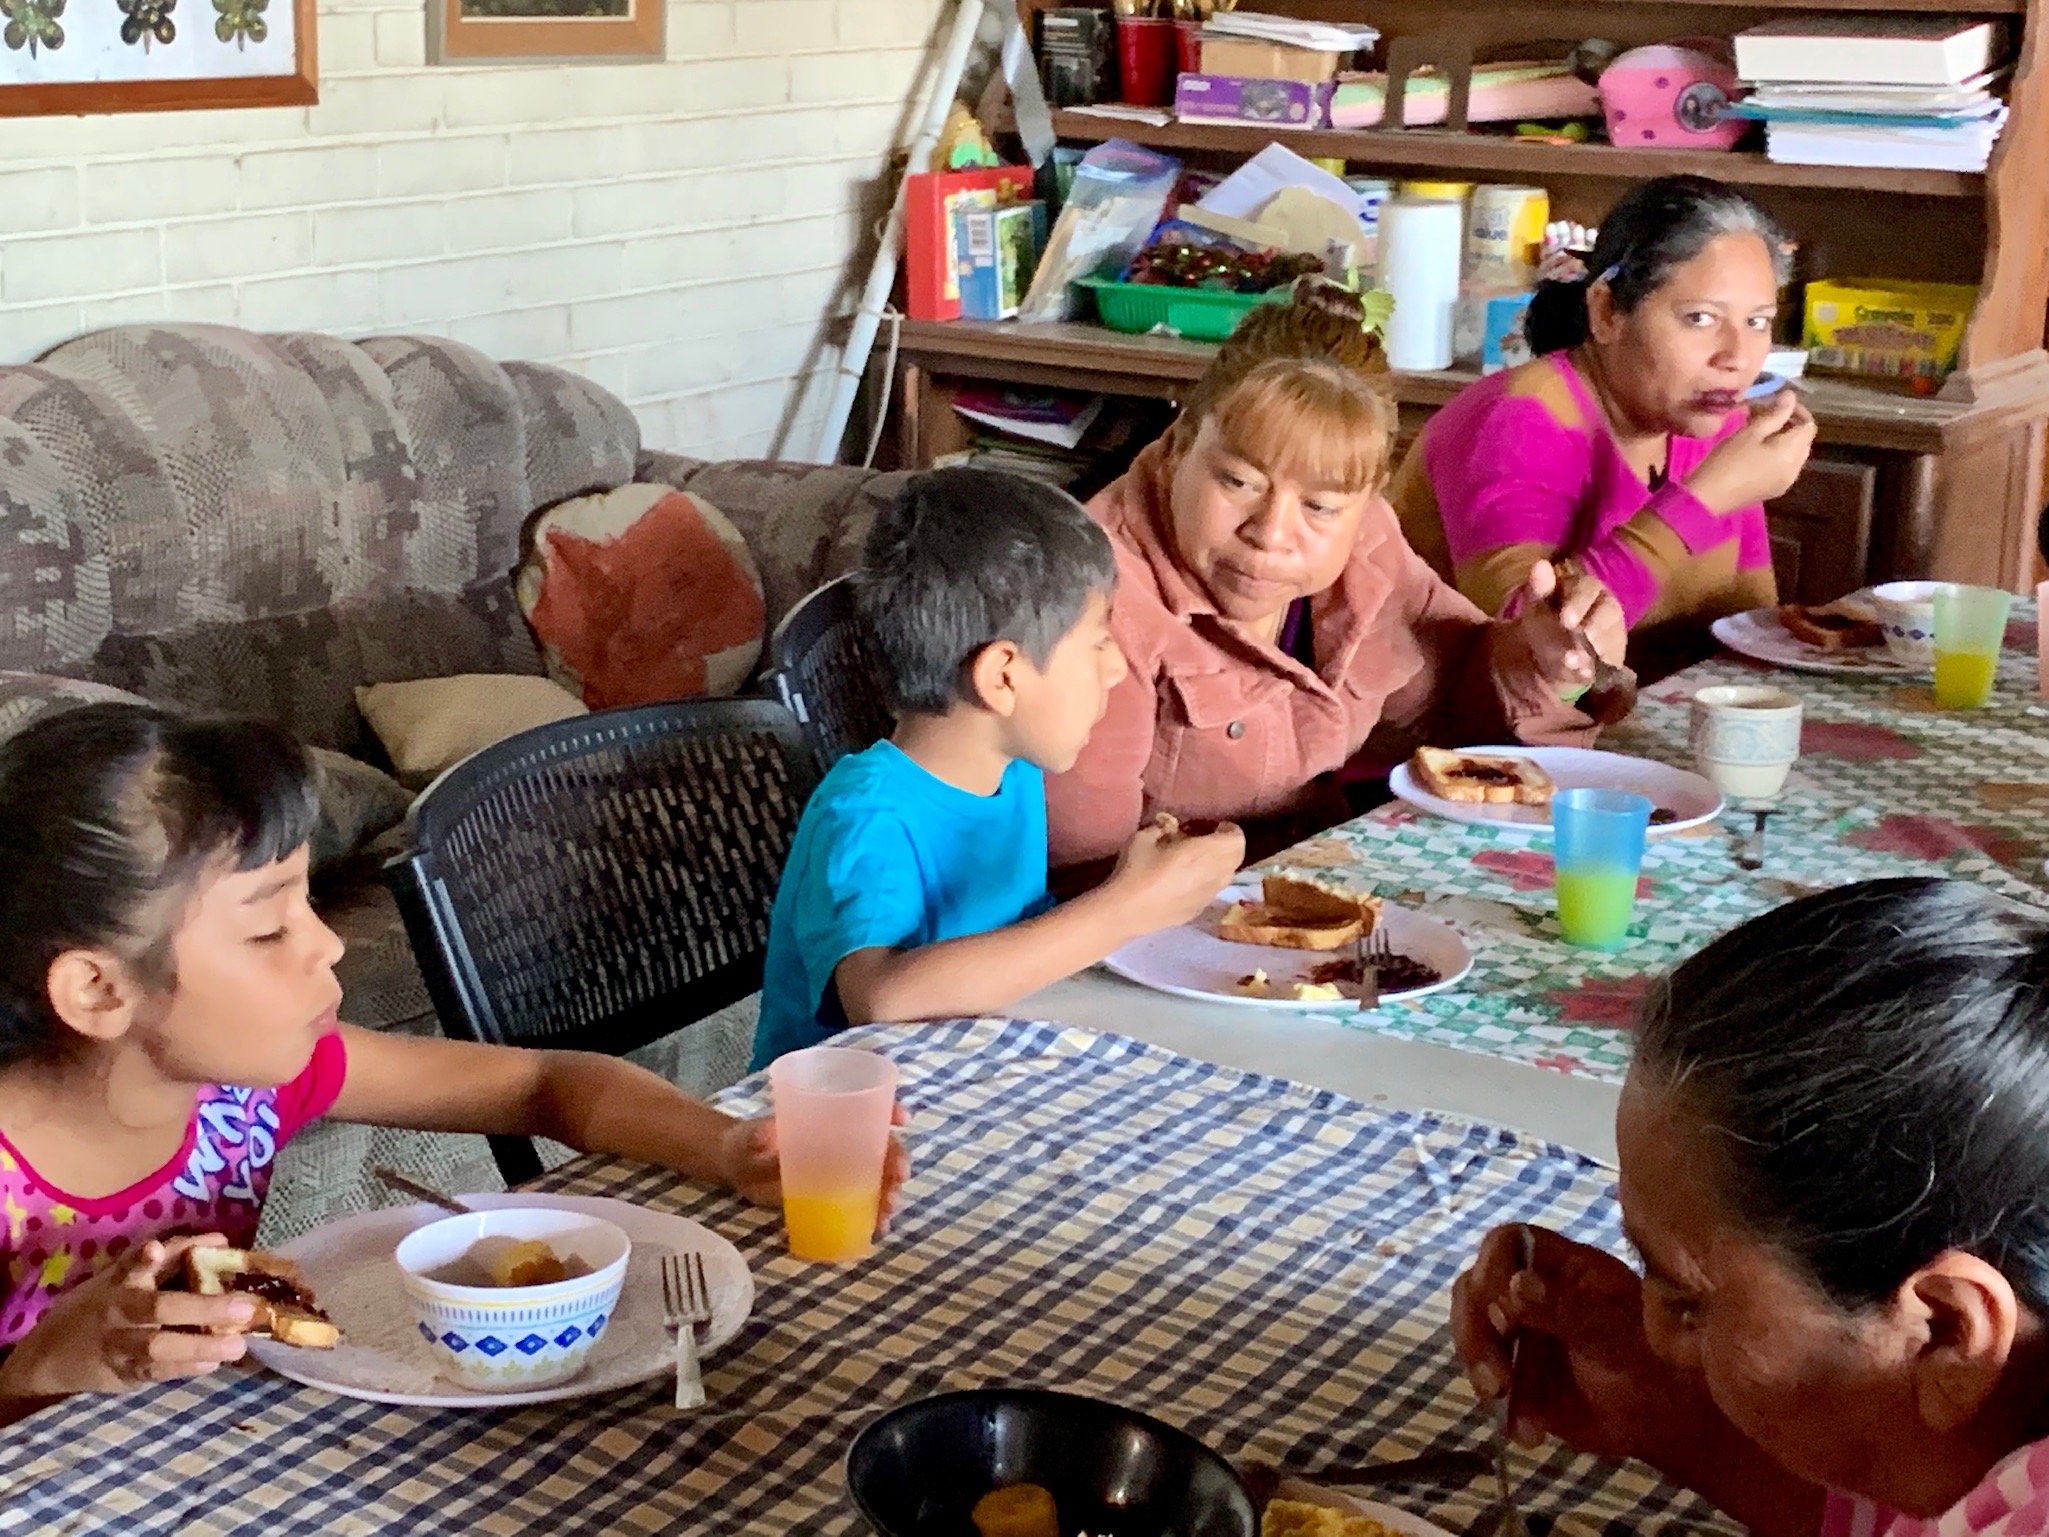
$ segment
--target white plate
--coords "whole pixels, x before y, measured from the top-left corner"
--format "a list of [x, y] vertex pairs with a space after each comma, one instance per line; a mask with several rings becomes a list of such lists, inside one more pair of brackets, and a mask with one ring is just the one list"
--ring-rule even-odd
[[[1590, 749], [1507, 746], [1467, 748], [1471, 753], [1526, 758], [1545, 770], [1560, 789], [1601, 788], [1634, 791], [1649, 797], [1655, 807], [1674, 811], [1676, 820], [1650, 826], [1650, 837], [1669, 835], [1708, 823], [1721, 814], [1725, 803], [1710, 781], [1696, 773], [1649, 759]], [[1460, 823], [1496, 826], [1508, 831], [1549, 832], [1551, 825], [1550, 807], [1503, 803], [1450, 801], [1427, 792], [1404, 761], [1390, 773], [1389, 787], [1398, 798], [1434, 815]]]
[[480, 1209], [538, 1207], [576, 1211], [610, 1221], [626, 1232], [633, 1246], [619, 1307], [582, 1373], [569, 1381], [533, 1391], [494, 1393], [464, 1388], [439, 1375], [400, 1285], [393, 1255], [399, 1241], [412, 1231], [447, 1214], [427, 1204], [390, 1208], [340, 1218], [288, 1242], [277, 1251], [301, 1264], [321, 1305], [344, 1331], [344, 1342], [331, 1352], [296, 1348], [252, 1338], [249, 1353], [263, 1365], [305, 1385], [360, 1399], [421, 1407], [491, 1408], [556, 1401], [615, 1391], [673, 1371], [673, 1350], [663, 1320], [659, 1268], [661, 1251], [702, 1253], [713, 1302], [713, 1318], [700, 1343], [707, 1354], [736, 1335], [751, 1310], [755, 1286], [744, 1260], [731, 1243], [694, 1221], [612, 1199], [504, 1192], [460, 1196], [464, 1203]]
[[[1319, 1002], [1299, 1002], [1287, 997], [1251, 997], [1234, 991], [1238, 980], [1263, 969], [1277, 992], [1308, 978], [1315, 966], [1351, 955], [1349, 946], [1333, 952], [1312, 952], [1231, 942], [1219, 939], [1211, 929], [1233, 901], [1259, 899], [1258, 885], [1232, 887], [1196, 922], [1156, 932], [1122, 947], [1104, 961], [1109, 970], [1145, 986], [1179, 996], [1264, 1009], [1331, 1011], [1357, 1010], [1356, 996]], [[1472, 969], [1472, 955], [1461, 934], [1448, 923], [1389, 903], [1382, 910], [1382, 922], [1393, 950], [1435, 968], [1442, 976], [1438, 983], [1400, 993], [1383, 990], [1382, 1001], [1418, 997], [1453, 986]]]
[[1407, 1537], [1452, 1537], [1445, 1529], [1407, 1511], [1350, 1494], [1341, 1489], [1322, 1486], [1292, 1479], [1284, 1479], [1278, 1487], [1275, 1497], [1362, 1514]]
[[1731, 650], [1751, 659], [1787, 669], [1838, 675], [1912, 677], [1926, 676], [1926, 671], [1897, 663], [1883, 645], [1826, 652], [1797, 639], [1779, 622], [1775, 608], [1761, 608], [1719, 618], [1710, 627], [1715, 638]]

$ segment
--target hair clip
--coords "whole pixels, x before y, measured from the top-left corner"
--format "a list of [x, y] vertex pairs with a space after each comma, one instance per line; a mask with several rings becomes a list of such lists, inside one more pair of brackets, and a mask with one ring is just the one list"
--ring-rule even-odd
[[1593, 281], [1604, 283], [1612, 283], [1613, 279], [1618, 276], [1622, 268], [1622, 263], [1619, 261], [1612, 264]]

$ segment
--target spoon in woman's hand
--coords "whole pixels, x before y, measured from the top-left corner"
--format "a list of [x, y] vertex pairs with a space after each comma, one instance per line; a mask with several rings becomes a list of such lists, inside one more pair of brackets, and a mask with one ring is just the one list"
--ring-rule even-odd
[[[1581, 625], [1568, 631], [1571, 642], [1592, 659], [1593, 675], [1590, 685], [1579, 701], [1579, 709], [1598, 724], [1609, 724], [1624, 718], [1633, 710], [1638, 691], [1637, 677], [1631, 669], [1609, 662], [1592, 642], [1585, 627]], [[1562, 618], [1564, 591], [1561, 583], [1551, 594], [1551, 606]]]

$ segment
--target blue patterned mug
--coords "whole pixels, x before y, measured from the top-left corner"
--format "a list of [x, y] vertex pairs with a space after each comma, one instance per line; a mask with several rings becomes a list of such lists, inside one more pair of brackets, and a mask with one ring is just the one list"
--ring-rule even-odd
[[1693, 698], [1689, 742], [1699, 769], [1727, 799], [1763, 799], [1778, 795], [1800, 751], [1802, 708], [1799, 698], [1780, 689], [1761, 685], [1713, 685], [1699, 690]]

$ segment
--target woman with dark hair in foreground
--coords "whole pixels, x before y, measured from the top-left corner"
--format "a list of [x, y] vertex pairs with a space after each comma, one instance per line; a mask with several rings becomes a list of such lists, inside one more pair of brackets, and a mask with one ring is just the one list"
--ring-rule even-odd
[[1519, 1232], [1496, 1230], [1454, 1290], [1453, 1336], [1477, 1392], [1496, 1400], [1507, 1388], [1510, 1339], [1521, 1337], [1512, 1434], [1532, 1446], [1549, 1434], [1599, 1456], [1641, 1458], [1768, 1537], [2034, 1535], [2049, 1525], [2049, 919], [1969, 883], [1916, 878], [1859, 883], [1790, 904], [1741, 926], [1677, 968], [1646, 997], [1617, 1120], [1622, 1218], [1641, 1267], [1539, 1229], [1530, 1266], [1518, 1268]]

